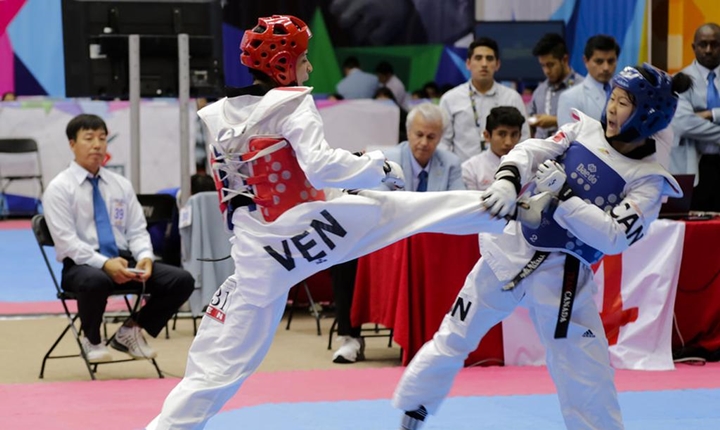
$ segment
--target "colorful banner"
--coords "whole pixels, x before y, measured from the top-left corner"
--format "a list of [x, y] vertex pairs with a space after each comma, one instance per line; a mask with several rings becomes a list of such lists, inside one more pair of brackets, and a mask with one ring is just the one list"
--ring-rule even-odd
[[669, 10], [668, 27], [668, 71], [672, 73], [676, 72], [690, 64], [696, 58], [691, 47], [695, 32], [700, 25], [710, 22], [717, 22], [720, 15], [720, 3], [715, 0], [669, 0], [668, 6]]
[[[647, 235], [621, 255], [607, 256], [602, 260], [595, 273], [595, 280], [598, 285], [598, 291], [595, 297], [609, 342], [611, 362], [616, 369], [655, 370], [668, 370], [674, 368], [671, 349], [673, 310], [682, 254], [685, 229], [685, 223], [666, 220], [658, 220], [652, 223]], [[502, 323], [505, 365], [545, 365], [545, 352], [525, 308], [519, 308]]]

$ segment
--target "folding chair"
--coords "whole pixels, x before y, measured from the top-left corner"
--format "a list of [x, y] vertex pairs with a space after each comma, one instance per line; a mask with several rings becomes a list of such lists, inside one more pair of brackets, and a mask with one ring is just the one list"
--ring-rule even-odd
[[[103, 363], [89, 363], [81, 344], [80, 335], [80, 331], [75, 324], [79, 317], [77, 313], [73, 315], [69, 310], [66, 301], [78, 299], [73, 292], [67, 292], [62, 289], [55, 275], [45, 250], [46, 247], [53, 247], [54, 243], [46, 223], [44, 215], [35, 215], [31, 221], [33, 232], [57, 292], [57, 297], [62, 303], [68, 322], [66, 326], [45, 355], [42, 362], [39, 378], [43, 379], [45, 367], [48, 359], [75, 357], [81, 357], [85, 363], [92, 380], [96, 379], [95, 375], [98, 365], [132, 361], [137, 361], [133, 358], [127, 359], [115, 360]], [[72, 355], [51, 355], [56, 347], [69, 331], [72, 332], [74, 338], [81, 353]], [[113, 293], [113, 296], [123, 296], [131, 316], [137, 311], [140, 303], [140, 293], [135, 290], [121, 290]], [[150, 359], [151, 362], [155, 368], [160, 378], [164, 377], [155, 359]], [[133, 295], [137, 297], [134, 307], [130, 302], [126, 296]], [[106, 341], [108, 345], [113, 338], [111, 338]]]
[[44, 186], [42, 178], [42, 168], [37, 143], [34, 139], [28, 138], [14, 138], [12, 139], [0, 139], [0, 154], [12, 154], [13, 165], [21, 164], [24, 165], [25, 158], [30, 154], [34, 153], [36, 166], [35, 173], [27, 173], [27, 169], [24, 173], [19, 173], [19, 169], [15, 169], [18, 173], [11, 173], [4, 175], [0, 164], [0, 192], [3, 198], [0, 201], [0, 218], [5, 217], [8, 213], [8, 208], [6, 202], [5, 194], [10, 184], [16, 181], [25, 181], [29, 180], [38, 182], [40, 188], [35, 203], [35, 210], [33, 214], [37, 213], [41, 197], [44, 190]]
[[[157, 193], [159, 194], [137, 194], [138, 200], [143, 209], [146, 220], [148, 230], [151, 236], [159, 230], [161, 231], [162, 253], [160, 255], [156, 252], [157, 261], [175, 265], [181, 267], [179, 255], [179, 243], [177, 258], [167, 258], [170, 251], [168, 248], [168, 240], [171, 236], [174, 221], [178, 212], [177, 207], [177, 200], [169, 194]], [[175, 330], [178, 315], [177, 312], [173, 318], [173, 330]], [[193, 318], [193, 325], [194, 333], [197, 333], [196, 318]], [[169, 329], [166, 324], [166, 339], [169, 339]], [[153, 247], [157, 252], [158, 248], [154, 242]], [[167, 260], [177, 260], [178, 265], [173, 261], [164, 261]]]
[[[152, 235], [154, 230], [159, 228], [161, 232], [162, 249], [164, 250], [167, 239], [170, 237], [174, 218], [177, 213], [177, 202], [175, 198], [168, 194], [138, 194], [137, 197], [139, 202], [143, 209], [146, 220], [148, 230]], [[164, 255], [155, 255], [162, 261]], [[154, 243], [154, 248], [157, 254], [158, 247]]]
[[289, 330], [291, 324], [297, 301], [300, 289], [300, 285], [303, 286], [308, 300], [310, 304], [310, 309], [312, 314], [316, 321], [316, 325], [317, 335], [321, 337], [321, 331], [320, 320], [322, 317], [319, 311], [318, 313], [316, 304], [313, 298], [308, 285], [305, 280], [300, 283], [294, 286], [295, 292], [293, 296], [292, 303], [289, 309], [286, 330]]
[[[392, 348], [392, 341], [394, 332], [393, 328], [382, 328], [376, 323], [373, 328], [361, 328], [361, 338], [388, 337], [388, 348]], [[328, 346], [327, 350], [332, 350], [332, 344], [333, 336], [337, 331], [337, 326], [338, 322], [337, 319], [334, 319], [329, 332]], [[364, 334], [362, 333], [372, 332], [375, 334]]]

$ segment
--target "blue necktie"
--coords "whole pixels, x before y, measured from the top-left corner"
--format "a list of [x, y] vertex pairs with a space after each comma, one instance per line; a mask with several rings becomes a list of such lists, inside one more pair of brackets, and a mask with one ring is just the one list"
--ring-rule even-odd
[[103, 255], [112, 258], [119, 255], [106, 205], [99, 189], [99, 177], [92, 178], [88, 177], [93, 187], [93, 201], [94, 219], [97, 231], [99, 246], [99, 252]]
[[420, 192], [424, 192], [427, 191], [428, 179], [428, 172], [424, 170], [422, 170], [419, 174], [418, 176], [419, 180], [418, 186], [416, 191]]
[[708, 75], [707, 80], [708, 80], [707, 97], [707, 109], [711, 109], [715, 108], [720, 107], [720, 98], [717, 87], [715, 86], [714, 79], [716, 75], [712, 70]]
[[604, 90], [606, 95], [606, 99], [609, 98], [612, 91], [611, 87], [609, 83], [605, 83], [603, 87]]

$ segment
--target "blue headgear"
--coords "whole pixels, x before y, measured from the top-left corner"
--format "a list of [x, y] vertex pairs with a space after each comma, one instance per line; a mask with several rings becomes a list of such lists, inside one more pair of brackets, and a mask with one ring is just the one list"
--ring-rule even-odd
[[[672, 90], [672, 79], [670, 75], [663, 71], [645, 62], [641, 67], [649, 75], [650, 79], [646, 79], [635, 67], [627, 67], [612, 78], [612, 88], [619, 87], [632, 95], [635, 108], [633, 112], [621, 127], [620, 132], [614, 139], [629, 142], [642, 138], [646, 138], [665, 128], [669, 125], [677, 107], [677, 97]], [[607, 125], [606, 110], [603, 109], [600, 123]]]

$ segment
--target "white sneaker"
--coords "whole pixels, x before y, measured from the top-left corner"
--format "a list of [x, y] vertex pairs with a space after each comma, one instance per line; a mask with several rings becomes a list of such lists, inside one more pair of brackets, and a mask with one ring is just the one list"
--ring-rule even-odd
[[141, 332], [141, 328], [137, 326], [131, 327], [123, 327], [120, 328], [111, 342], [110, 346], [117, 350], [128, 354], [137, 359], [152, 359], [158, 355], [147, 343]]
[[84, 335], [80, 340], [84, 352], [87, 358], [89, 363], [100, 363], [112, 361], [112, 357], [109, 350], [104, 343], [102, 343], [95, 345], [90, 342]]
[[353, 363], [357, 361], [361, 361], [365, 359], [364, 352], [365, 346], [365, 342], [363, 338], [356, 338], [349, 336], [341, 336], [337, 339], [342, 341], [342, 345], [337, 349], [333, 355], [333, 363]]

